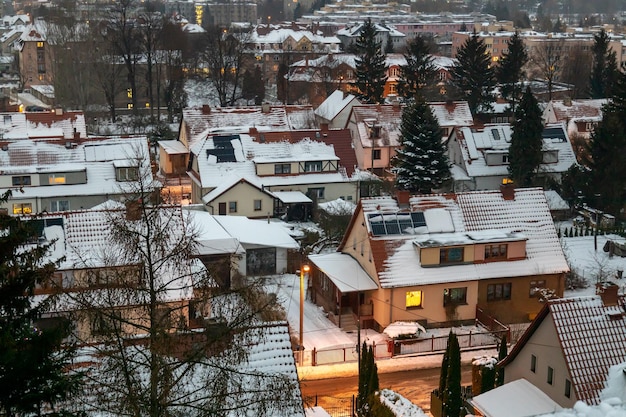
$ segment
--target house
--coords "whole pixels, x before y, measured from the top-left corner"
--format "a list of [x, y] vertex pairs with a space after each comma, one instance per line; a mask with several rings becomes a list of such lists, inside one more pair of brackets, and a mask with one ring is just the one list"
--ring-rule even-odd
[[553, 100], [549, 102], [543, 112], [544, 123], [562, 123], [566, 125], [567, 132], [571, 139], [574, 149], [579, 160], [586, 155], [587, 149], [586, 149], [594, 129], [602, 119], [602, 107], [608, 103], [608, 99], [587, 99], [573, 100], [566, 98], [562, 100]]
[[313, 201], [322, 202], [340, 198], [357, 201], [358, 182], [352, 180], [341, 166], [332, 146], [309, 138], [296, 143], [290, 143], [285, 141], [257, 143], [249, 134], [210, 136], [192, 148], [189, 175], [192, 181], [192, 203], [203, 203], [210, 213], [224, 215], [239, 215], [262, 218], [286, 215], [288, 219], [306, 219], [310, 215]]
[[32, 24], [28, 25], [20, 36], [18, 43], [19, 62], [20, 66], [19, 71], [24, 87], [28, 88], [32, 85], [36, 85], [41, 84], [48, 85], [52, 84], [54, 78], [53, 73], [53, 66], [54, 58], [52, 49], [47, 39], [47, 29], [46, 25], [43, 21], [39, 20]]
[[332, 94], [325, 99], [314, 111], [317, 120], [320, 125], [327, 124], [329, 128], [343, 128], [347, 125], [348, 117], [353, 106], [361, 104], [357, 98], [353, 95], [336, 89]]
[[468, 104], [466, 101], [450, 101], [443, 102], [430, 102], [428, 103], [443, 132], [442, 140], [445, 141], [453, 130], [458, 127], [469, 127], [474, 125], [472, 114]]
[[364, 198], [360, 200], [343, 240], [336, 253], [308, 256], [313, 265], [313, 299], [336, 319], [359, 313], [365, 326], [381, 329], [395, 321], [417, 321], [428, 327], [436, 327], [456, 322], [475, 321], [478, 309], [504, 323], [526, 322], [541, 309], [537, 288], [542, 287], [553, 289], [556, 294], [563, 294], [565, 275], [569, 270], [543, 192], [540, 188], [516, 189], [505, 185], [501, 190], [407, 197], [402, 193], [395, 199], [391, 197]]
[[[396, 51], [403, 49], [406, 45], [405, 34], [397, 30], [392, 25], [387, 25], [383, 22], [380, 23], [372, 22], [376, 34], [375, 37], [376, 42], [380, 42], [382, 50], [389, 50], [389, 48]], [[339, 39], [343, 50], [347, 50], [355, 43], [357, 38], [361, 35], [364, 27], [364, 23], [356, 23], [339, 30], [336, 35]]]
[[356, 154], [359, 170], [369, 170], [381, 177], [388, 175], [391, 167], [391, 162], [400, 144], [400, 126], [402, 114], [402, 106], [398, 103], [387, 105], [356, 105], [352, 107], [347, 126], [351, 133], [353, 146]]
[[[508, 179], [509, 149], [512, 131], [511, 124], [495, 124], [477, 128], [463, 127], [454, 129], [447, 141], [448, 155], [453, 167], [454, 190], [474, 190], [497, 189], [504, 179]], [[543, 141], [542, 154], [543, 161], [538, 169], [537, 176], [542, 178], [560, 182], [562, 176], [576, 161], [573, 149], [564, 126], [560, 124], [545, 125], [542, 133]]]
[[12, 195], [7, 202], [0, 207], [15, 215], [22, 215], [45, 212], [57, 212], [90, 208], [109, 200], [124, 200], [126, 194], [133, 193], [141, 183], [145, 187], [144, 191], [156, 191], [160, 185], [154, 182], [151, 173], [147, 139], [143, 136], [123, 138], [91, 139], [79, 142], [60, 140], [66, 144], [51, 143], [34, 140], [22, 140], [4, 141], [0, 153], [0, 193], [12, 189]]
[[537, 387], [555, 402], [565, 408], [572, 408], [577, 401], [592, 405], [600, 404], [600, 393], [604, 389], [610, 367], [622, 363], [626, 360], [626, 316], [623, 298], [617, 295], [618, 285], [604, 285], [599, 288], [600, 295], [548, 300], [506, 358], [499, 363], [505, 368], [505, 383], [523, 378]]

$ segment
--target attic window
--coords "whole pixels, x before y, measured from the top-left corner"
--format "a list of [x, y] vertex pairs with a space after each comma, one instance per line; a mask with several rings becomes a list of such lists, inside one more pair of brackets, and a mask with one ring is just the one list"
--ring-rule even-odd
[[492, 135], [493, 133], [494, 140], [498, 140], [499, 141], [501, 139], [499, 133], [497, 129], [491, 129]]
[[423, 212], [406, 212], [402, 213], [391, 213], [387, 214], [377, 213], [371, 213], [367, 216], [371, 229], [372, 234], [375, 236], [394, 235], [403, 234], [413, 234], [415, 228], [426, 226], [425, 216]]

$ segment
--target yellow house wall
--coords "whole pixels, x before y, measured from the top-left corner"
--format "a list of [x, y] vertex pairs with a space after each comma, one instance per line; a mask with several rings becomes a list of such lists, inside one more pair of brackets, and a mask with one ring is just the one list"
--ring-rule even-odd
[[[373, 299], [374, 307], [374, 317], [379, 326], [384, 327], [395, 321], [408, 321], [425, 320], [429, 326], [437, 326], [453, 320], [473, 320], [475, 316], [478, 287], [477, 282], [461, 282], [416, 286], [380, 290]], [[445, 288], [458, 288], [467, 286], [467, 304], [457, 306], [454, 317], [447, 315], [443, 302]], [[406, 308], [406, 293], [410, 291], [422, 291], [422, 308]]]
[[361, 224], [364, 224], [364, 219], [363, 212], [359, 211], [355, 224], [347, 237], [345, 245], [341, 252], [351, 255], [361, 266], [374, 281], [378, 284], [377, 273], [372, 257], [372, 253], [369, 238], [365, 227], [360, 227]]
[[[431, 248], [420, 248], [420, 259], [421, 265], [426, 266], [435, 266], [440, 264], [440, 253], [441, 247], [435, 247]], [[475, 251], [473, 245], [464, 246], [464, 255], [463, 262], [474, 262]]]
[[[525, 258], [526, 241], [517, 241], [513, 242], [503, 242], [507, 244], [507, 259], [516, 259]], [[486, 244], [475, 244], [474, 247], [474, 261], [485, 261], [485, 248]]]
[[[228, 215], [234, 215], [250, 217], [264, 217], [273, 215], [273, 198], [247, 183], [243, 182], [238, 184], [224, 193], [208, 204], [209, 211], [216, 215], [219, 214], [219, 203], [226, 203], [226, 210]], [[237, 211], [232, 213], [229, 210], [229, 202], [237, 202]], [[254, 200], [261, 200], [261, 210], [254, 210]]]
[[[278, 162], [274, 163], [256, 164], [255, 165], [257, 175], [261, 176], [265, 176], [276, 175], [275, 172], [274, 167]], [[291, 173], [298, 173], [298, 163], [294, 162], [284, 162], [284, 164], [289, 164], [291, 168]]]

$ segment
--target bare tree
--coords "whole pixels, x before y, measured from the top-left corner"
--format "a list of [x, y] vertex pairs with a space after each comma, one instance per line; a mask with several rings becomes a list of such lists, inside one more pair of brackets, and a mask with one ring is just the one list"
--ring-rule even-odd
[[530, 59], [532, 67], [531, 72], [534, 76], [546, 80], [548, 85], [549, 100], [552, 100], [553, 85], [558, 79], [562, 71], [562, 64], [564, 41], [563, 39], [546, 39], [536, 45], [531, 53]]
[[149, 164], [141, 160], [137, 171], [138, 181], [126, 189], [127, 210], [109, 210], [100, 222], [107, 227], [106, 248], [99, 257], [83, 255], [82, 280], [88, 287], [73, 294], [73, 302], [80, 307], [74, 319], [79, 323], [77, 337], [91, 343], [95, 365], [89, 375], [88, 394], [81, 405], [90, 412], [121, 416], [240, 416], [251, 412], [257, 416], [285, 415], [283, 410], [301, 410], [301, 404], [294, 404], [293, 381], [287, 376], [250, 370], [242, 366], [252, 346], [264, 339], [265, 319], [277, 319], [273, 299], [264, 295], [256, 283], [249, 284], [244, 280], [220, 279], [215, 268], [212, 274], [200, 261], [194, 217], [180, 207], [155, 204], [153, 198], [154, 185], [148, 172]]
[[573, 86], [572, 98], [584, 98], [588, 97], [590, 73], [591, 71], [589, 63], [591, 60], [591, 55], [588, 50], [584, 50], [583, 45], [579, 44], [570, 48], [570, 50], [563, 66], [562, 76], [561, 78], [563, 82], [570, 84]]

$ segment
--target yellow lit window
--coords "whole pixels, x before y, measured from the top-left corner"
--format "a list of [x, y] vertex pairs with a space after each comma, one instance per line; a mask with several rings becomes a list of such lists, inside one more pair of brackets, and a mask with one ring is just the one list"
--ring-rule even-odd
[[18, 204], [13, 204], [13, 214], [31, 214], [32, 212], [32, 204], [30, 203], [20, 203]]
[[44, 42], [40, 41], [38, 41], [37, 44], [37, 48], [43, 48], [44, 46]]
[[128, 98], [132, 98], [133, 97], [133, 93], [132, 89], [127, 89], [127, 96]]
[[51, 185], [58, 184], [65, 184], [66, 180], [66, 179], [65, 175], [61, 174], [62, 175], [56, 174], [50, 174], [48, 179], [49, 179], [48, 183]]
[[150, 103], [148, 102], [146, 102], [145, 105], [146, 108], [150, 108]]
[[39, 74], [38, 77], [39, 81], [43, 81], [44, 77], [44, 76], [43, 74]]
[[420, 308], [422, 307], [423, 295], [422, 291], [409, 291], [407, 292], [406, 293], [406, 308]]
[[128, 103], [127, 105], [127, 109], [131, 109], [133, 108], [133, 104], [132, 103]]

